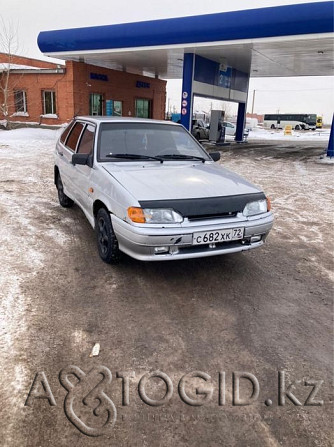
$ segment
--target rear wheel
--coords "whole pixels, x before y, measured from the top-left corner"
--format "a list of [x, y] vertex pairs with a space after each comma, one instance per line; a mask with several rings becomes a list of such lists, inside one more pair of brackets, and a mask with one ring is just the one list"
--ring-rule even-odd
[[296, 125], [295, 128], [295, 130], [300, 130], [301, 129], [300, 125]]
[[198, 142], [200, 139], [200, 133], [196, 133], [195, 137]]
[[271, 126], [271, 129], [275, 129], [275, 125], [273, 123]]
[[97, 213], [96, 220], [96, 232], [98, 249], [101, 259], [105, 262], [110, 264], [113, 263], [113, 264], [118, 262], [120, 257], [120, 252], [118, 246], [118, 242], [113, 230], [111, 220], [109, 214], [105, 208], [100, 208]]
[[58, 197], [60, 205], [65, 208], [73, 207], [74, 201], [67, 196], [64, 192], [62, 181], [60, 175], [58, 173], [56, 185], [58, 193]]

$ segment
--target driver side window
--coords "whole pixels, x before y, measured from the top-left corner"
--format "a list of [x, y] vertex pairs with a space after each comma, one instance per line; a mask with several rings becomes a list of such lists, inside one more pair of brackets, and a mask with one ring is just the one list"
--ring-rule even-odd
[[94, 141], [95, 133], [95, 128], [92, 124], [88, 124], [85, 129], [81, 138], [77, 151], [77, 153], [84, 154], [92, 154], [93, 152]]

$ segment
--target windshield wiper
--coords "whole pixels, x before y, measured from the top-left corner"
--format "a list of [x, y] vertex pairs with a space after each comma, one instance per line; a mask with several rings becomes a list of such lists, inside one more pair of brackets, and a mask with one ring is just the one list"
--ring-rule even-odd
[[134, 154], [127, 153], [123, 154], [108, 154], [104, 157], [109, 158], [119, 158], [136, 160], [137, 159], [156, 160], [160, 162], [161, 163], [163, 163], [163, 159], [160, 157], [151, 156], [139, 154]]
[[164, 154], [166, 155], [161, 155], [161, 158], [165, 159], [186, 160], [198, 160], [203, 162], [208, 161], [205, 158], [197, 156], [178, 154]]

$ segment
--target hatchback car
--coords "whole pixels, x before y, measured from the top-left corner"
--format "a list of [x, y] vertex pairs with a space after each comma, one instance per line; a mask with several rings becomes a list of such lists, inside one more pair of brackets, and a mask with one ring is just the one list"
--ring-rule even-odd
[[[231, 136], [235, 136], [236, 134], [236, 125], [230, 122], [224, 121], [222, 124], [222, 125], [225, 129], [225, 135]], [[243, 133], [243, 137], [246, 138], [247, 138], [249, 134], [249, 130], [246, 128], [245, 128]]]
[[208, 126], [203, 120], [197, 119], [193, 119], [192, 122], [192, 134], [198, 141], [201, 140], [208, 139], [209, 137], [209, 130]]
[[56, 144], [54, 174], [60, 204], [64, 207], [69, 207], [76, 203], [83, 211], [91, 225], [95, 229], [99, 253], [103, 261], [110, 263], [118, 261], [121, 251], [138, 260], [155, 261], [203, 257], [243, 251], [259, 247], [263, 244], [273, 224], [273, 216], [270, 210], [270, 202], [262, 191], [238, 175], [215, 163], [221, 157], [219, 152], [209, 154], [183, 126], [171, 122], [142, 119], [95, 117], [76, 117], [64, 131]]

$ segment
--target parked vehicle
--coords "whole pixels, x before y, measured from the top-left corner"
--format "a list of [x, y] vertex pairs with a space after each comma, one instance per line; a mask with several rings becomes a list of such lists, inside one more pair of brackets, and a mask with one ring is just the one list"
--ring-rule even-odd
[[262, 191], [234, 173], [215, 163], [221, 157], [219, 152], [208, 154], [198, 142], [180, 125], [171, 122], [113, 117], [76, 117], [64, 131], [56, 144], [54, 174], [60, 204], [64, 207], [70, 207], [75, 203], [80, 206], [96, 233], [98, 251], [103, 261], [110, 263], [118, 261], [121, 251], [139, 260], [172, 260], [210, 256], [253, 249], [263, 244], [273, 224], [273, 216], [270, 210], [270, 202]]
[[284, 129], [286, 125], [290, 125], [293, 129], [298, 130], [308, 130], [310, 129], [315, 130], [316, 128], [317, 114], [265, 114], [264, 117], [264, 126], [273, 129]]
[[[224, 135], [227, 136], [236, 136], [236, 125], [230, 122], [224, 121], [218, 123], [218, 138], [222, 126], [224, 127], [225, 131]], [[243, 137], [245, 139], [247, 138], [249, 134], [249, 130], [248, 128], [244, 128]], [[208, 124], [206, 125], [208, 136], [207, 138], [209, 138], [210, 132], [210, 124]]]
[[[224, 121], [222, 124], [225, 129], [225, 135], [234, 136], [236, 135], [236, 125], [230, 122]], [[247, 138], [249, 134], [249, 129], [245, 127], [243, 135], [245, 139], [246, 138]]]
[[323, 126], [323, 120], [321, 116], [317, 116], [316, 124], [316, 128], [319, 129], [321, 129]]
[[209, 130], [207, 125], [203, 120], [199, 119], [193, 119], [192, 122], [192, 134], [198, 141], [204, 139], [208, 139], [209, 137]]

